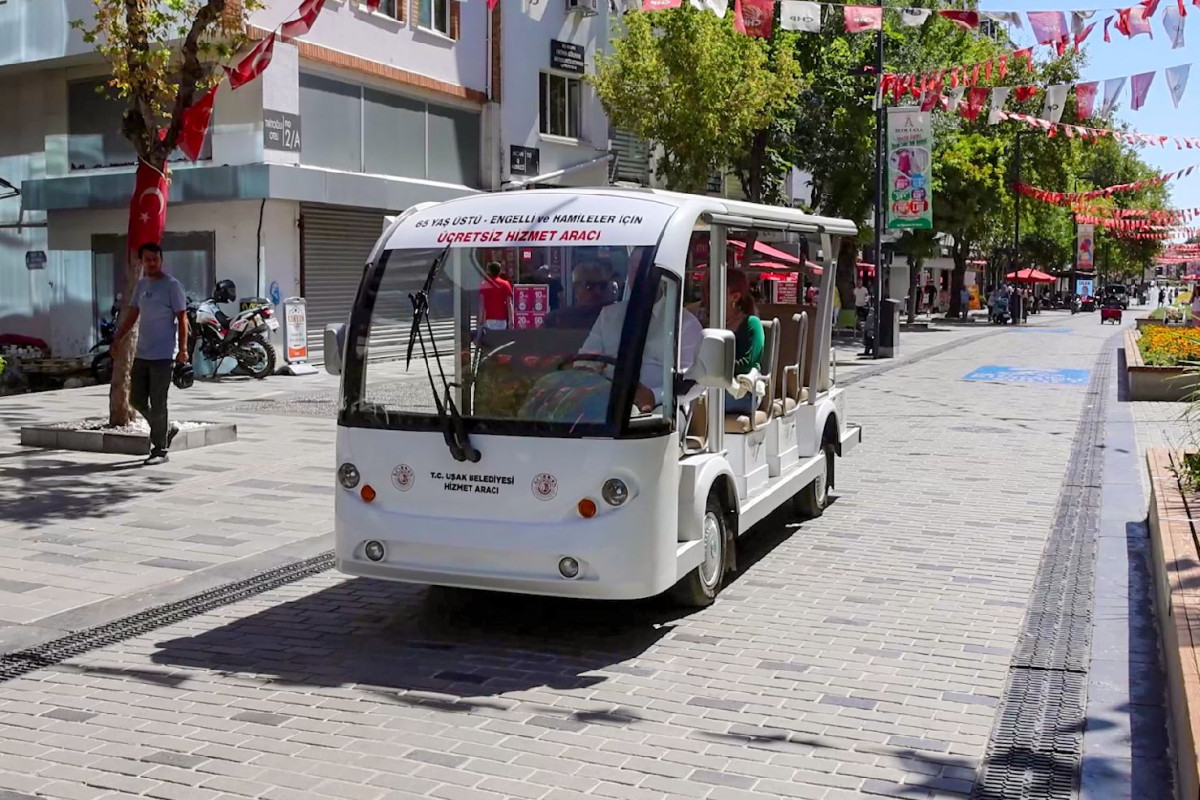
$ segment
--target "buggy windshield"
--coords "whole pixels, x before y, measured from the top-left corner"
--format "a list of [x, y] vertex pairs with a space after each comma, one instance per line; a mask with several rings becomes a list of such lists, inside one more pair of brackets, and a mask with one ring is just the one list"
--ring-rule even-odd
[[[647, 202], [658, 217], [648, 226], [636, 209], [569, 208], [580, 200], [613, 204], [613, 198], [567, 195], [553, 200], [560, 209], [546, 214], [547, 196], [537, 197], [539, 209], [527, 212], [519, 207], [522, 196], [464, 202], [493, 211], [502, 202], [506, 214], [447, 214], [456, 203], [435, 207], [406, 219], [389, 243], [416, 245], [388, 249], [366, 272], [351, 319], [340, 420], [344, 425], [412, 429], [444, 429], [451, 413], [467, 432], [575, 436], [652, 435], [669, 431], [674, 419], [674, 376], [679, 363], [680, 280], [654, 265], [658, 236], [671, 208]], [[423, 311], [414, 329], [414, 297]], [[695, 342], [689, 343], [682, 367], [689, 365]]]

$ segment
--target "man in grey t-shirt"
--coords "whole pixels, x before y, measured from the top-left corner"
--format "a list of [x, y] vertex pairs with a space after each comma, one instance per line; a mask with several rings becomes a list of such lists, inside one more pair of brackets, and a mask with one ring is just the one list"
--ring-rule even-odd
[[137, 283], [131, 299], [129, 313], [121, 321], [115, 337], [118, 341], [138, 323], [139, 337], [131, 374], [130, 403], [149, 422], [151, 450], [147, 465], [165, 463], [168, 459], [167, 450], [179, 427], [169, 424], [167, 397], [172, 380], [173, 362], [186, 363], [189, 356], [187, 350], [188, 329], [185, 292], [179, 281], [162, 271], [162, 249], [156, 243], [146, 243], [139, 247], [138, 256], [143, 268], [143, 276]]

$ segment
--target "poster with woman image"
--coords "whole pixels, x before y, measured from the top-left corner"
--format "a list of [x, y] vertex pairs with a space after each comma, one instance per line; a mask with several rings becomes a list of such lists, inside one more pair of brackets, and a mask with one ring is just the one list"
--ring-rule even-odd
[[887, 229], [932, 229], [932, 195], [930, 181], [931, 171], [932, 136], [929, 112], [919, 112], [912, 107], [888, 108], [887, 171], [885, 191], [887, 200]]

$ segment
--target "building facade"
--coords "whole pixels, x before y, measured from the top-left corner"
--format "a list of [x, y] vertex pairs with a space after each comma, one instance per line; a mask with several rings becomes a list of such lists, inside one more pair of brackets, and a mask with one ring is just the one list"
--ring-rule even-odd
[[[298, 41], [278, 40], [271, 63], [261, 77], [233, 91], [223, 84], [216, 99], [212, 127], [198, 162], [174, 161], [164, 246], [168, 268], [195, 297], [206, 297], [215, 279], [234, 279], [242, 297], [307, 298], [310, 353], [319, 362], [323, 325], [346, 317], [370, 250], [389, 216], [420, 202], [442, 200], [490, 189], [485, 166], [485, 119], [490, 77], [487, 4], [437, 0], [384, 0], [377, 11], [352, 0], [329, 0], [312, 30]], [[92, 13], [91, 0], [10, 0], [0, 5], [0, 103], [14, 112], [0, 129], [0, 176], [21, 190], [18, 196], [0, 199], [0, 331], [44, 338], [58, 356], [86, 352], [118, 292], [136, 156], [120, 133], [121, 104], [96, 91], [105, 79], [106, 67], [69, 23]], [[273, 0], [250, 20], [258, 35], [266, 35], [295, 12], [298, 0]]]

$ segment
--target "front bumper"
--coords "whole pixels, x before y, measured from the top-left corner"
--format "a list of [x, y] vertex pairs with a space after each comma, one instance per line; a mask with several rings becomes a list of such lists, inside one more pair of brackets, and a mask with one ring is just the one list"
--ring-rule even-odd
[[844, 456], [860, 444], [862, 440], [862, 428], [858, 426], [847, 425], [845, 431], [841, 436], [838, 454]]

